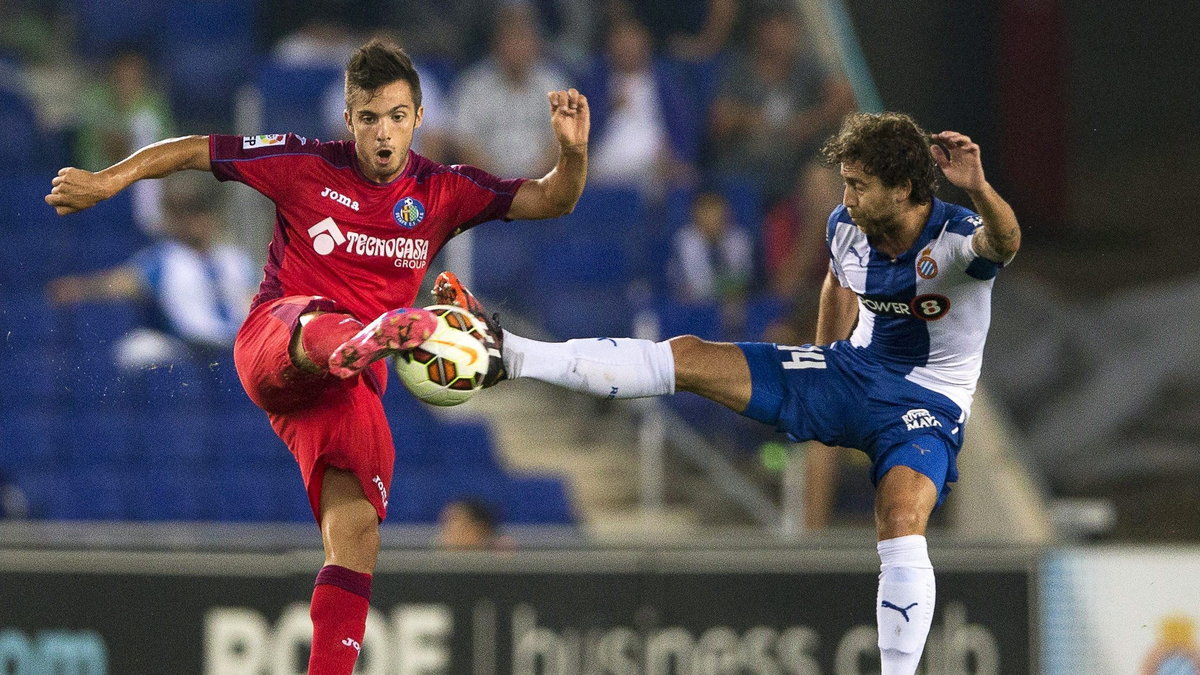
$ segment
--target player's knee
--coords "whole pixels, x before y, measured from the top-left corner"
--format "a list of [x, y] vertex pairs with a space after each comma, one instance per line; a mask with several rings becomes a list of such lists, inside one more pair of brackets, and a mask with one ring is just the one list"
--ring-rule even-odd
[[694, 335], [684, 335], [670, 339], [669, 343], [671, 348], [677, 385], [685, 389], [696, 380], [696, 376], [708, 372], [705, 364], [710, 363], [712, 359], [711, 350], [717, 345]]
[[924, 513], [913, 505], [904, 503], [900, 504], [888, 504], [880, 505], [876, 510], [876, 522], [880, 539], [888, 539], [915, 534], [924, 534], [928, 514]]

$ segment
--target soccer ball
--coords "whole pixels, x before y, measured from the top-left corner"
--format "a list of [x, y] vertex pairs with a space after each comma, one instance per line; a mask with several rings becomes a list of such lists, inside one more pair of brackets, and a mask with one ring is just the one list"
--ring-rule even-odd
[[482, 385], [489, 361], [487, 350], [483, 343], [481, 327], [469, 312], [451, 305], [433, 305], [424, 308], [438, 316], [438, 326], [428, 339], [416, 347], [397, 356], [395, 360], [395, 368], [400, 380], [413, 395], [424, 402], [440, 406], [453, 406], [467, 401]]

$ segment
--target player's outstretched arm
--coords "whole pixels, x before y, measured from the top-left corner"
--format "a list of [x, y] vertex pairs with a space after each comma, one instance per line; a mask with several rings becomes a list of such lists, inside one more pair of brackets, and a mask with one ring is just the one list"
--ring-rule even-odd
[[543, 178], [526, 181], [519, 189], [506, 216], [512, 219], [537, 219], [557, 217], [571, 212], [583, 192], [587, 174], [587, 147], [590, 128], [590, 113], [586, 96], [573, 89], [548, 93], [551, 117], [551, 125], [559, 144], [559, 161]]
[[80, 211], [111, 197], [138, 180], [148, 178], [159, 178], [184, 169], [211, 170], [208, 136], [188, 136], [160, 141], [142, 148], [117, 164], [97, 172], [92, 172], [72, 167], [62, 168], [52, 182], [52, 190], [44, 199], [60, 216]]
[[1015, 214], [1011, 207], [986, 180], [982, 166], [979, 146], [968, 137], [958, 132], [944, 131], [933, 135], [932, 154], [949, 182], [965, 190], [971, 198], [976, 211], [983, 218], [983, 225], [973, 237], [973, 245], [978, 254], [992, 261], [1004, 263], [1012, 259], [1020, 247], [1021, 233]]

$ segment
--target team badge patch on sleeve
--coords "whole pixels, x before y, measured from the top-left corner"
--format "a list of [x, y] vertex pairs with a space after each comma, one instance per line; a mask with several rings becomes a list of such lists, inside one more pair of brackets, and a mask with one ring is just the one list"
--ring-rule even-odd
[[242, 143], [242, 150], [283, 144], [286, 140], [286, 134], [265, 134], [267, 135], [247, 136], [243, 136]]

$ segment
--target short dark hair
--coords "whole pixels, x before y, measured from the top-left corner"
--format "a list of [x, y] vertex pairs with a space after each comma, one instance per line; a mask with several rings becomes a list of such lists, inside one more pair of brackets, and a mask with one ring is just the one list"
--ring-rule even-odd
[[345, 94], [348, 104], [353, 91], [362, 91], [371, 94], [381, 87], [396, 81], [403, 80], [408, 82], [411, 86], [415, 108], [420, 108], [422, 99], [420, 79], [410, 56], [400, 47], [384, 39], [376, 38], [357, 49], [348, 62], [345, 75]]
[[938, 184], [939, 170], [930, 152], [931, 136], [908, 115], [894, 112], [876, 113], [855, 113], [846, 117], [840, 130], [826, 141], [820, 152], [821, 159], [828, 165], [833, 166], [845, 162], [861, 163], [864, 173], [879, 177], [886, 187], [896, 187], [907, 181], [911, 182], [910, 202], [921, 205], [931, 201]]

